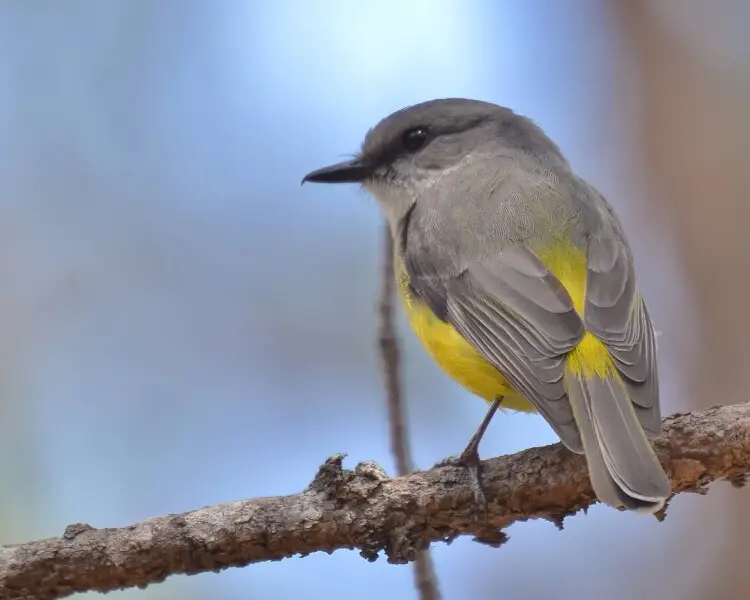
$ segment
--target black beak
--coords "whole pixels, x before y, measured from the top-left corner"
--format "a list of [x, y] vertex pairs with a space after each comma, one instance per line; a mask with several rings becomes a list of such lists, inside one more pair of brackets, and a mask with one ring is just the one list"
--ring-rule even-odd
[[304, 176], [301, 183], [309, 182], [320, 183], [352, 183], [361, 182], [370, 174], [370, 168], [357, 159], [343, 162], [315, 170]]

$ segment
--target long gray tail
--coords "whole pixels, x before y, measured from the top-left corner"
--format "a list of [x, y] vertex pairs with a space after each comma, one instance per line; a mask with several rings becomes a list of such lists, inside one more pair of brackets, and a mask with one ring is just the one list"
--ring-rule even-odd
[[613, 374], [611, 379], [581, 377], [566, 369], [565, 384], [575, 419], [579, 429], [593, 489], [599, 500], [610, 505], [640, 512], [652, 513], [659, 510], [671, 493], [671, 486], [640, 423], [625, 386], [618, 376]]

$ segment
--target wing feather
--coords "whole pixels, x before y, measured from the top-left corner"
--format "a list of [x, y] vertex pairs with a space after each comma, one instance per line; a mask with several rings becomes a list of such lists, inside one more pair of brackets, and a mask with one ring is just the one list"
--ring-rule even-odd
[[587, 246], [587, 280], [584, 322], [586, 329], [606, 344], [616, 367], [622, 376], [632, 402], [637, 406], [640, 423], [650, 435], [658, 434], [661, 419], [656, 358], [655, 332], [646, 306], [636, 284], [633, 260], [627, 247], [616, 233], [608, 237], [592, 238]]
[[476, 261], [457, 273], [442, 269], [443, 277], [435, 276], [442, 271], [433, 264], [426, 264], [426, 254], [406, 254], [405, 263], [411, 286], [417, 294], [444, 309], [444, 318], [492, 364], [542, 413], [565, 444], [573, 451], [582, 452], [581, 440], [563, 383], [565, 357], [583, 337], [584, 327], [565, 288], [528, 247], [518, 244], [491, 262]]

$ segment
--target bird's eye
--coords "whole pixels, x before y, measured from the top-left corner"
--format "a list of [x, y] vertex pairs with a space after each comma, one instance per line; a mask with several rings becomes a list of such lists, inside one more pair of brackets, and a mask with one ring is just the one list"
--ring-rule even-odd
[[426, 128], [422, 127], [418, 127], [409, 130], [404, 133], [402, 140], [403, 147], [410, 152], [415, 152], [422, 148], [426, 143], [428, 139], [428, 132]]

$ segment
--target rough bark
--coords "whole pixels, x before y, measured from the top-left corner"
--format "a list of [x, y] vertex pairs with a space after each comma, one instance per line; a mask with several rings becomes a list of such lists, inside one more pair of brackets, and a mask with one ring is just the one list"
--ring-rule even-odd
[[[124, 527], [98, 529], [82, 524], [70, 525], [61, 537], [0, 548], [0, 600], [15, 599], [53, 600], [80, 591], [107, 591], [156, 583], [173, 574], [193, 574], [317, 552], [330, 552], [345, 548], [359, 550], [364, 559], [375, 560], [382, 552], [391, 563], [408, 563], [432, 542], [450, 541], [460, 535], [471, 535], [481, 542], [498, 546], [508, 540], [502, 530], [516, 521], [545, 518], [562, 527], [563, 518], [589, 506], [594, 500], [583, 457], [570, 453], [558, 444], [485, 460], [483, 465], [488, 503], [487, 520], [479, 519], [473, 503], [474, 494], [469, 477], [461, 468], [446, 466], [391, 479], [376, 463], [361, 463], [352, 470], [342, 468], [343, 455], [327, 459], [306, 491], [291, 496], [259, 498], [212, 506], [182, 514], [159, 517]], [[656, 442], [657, 452], [671, 478], [675, 492], [705, 492], [708, 483], [722, 478], [742, 486], [750, 469], [750, 403], [730, 406], [717, 406], [701, 412], [671, 415], [664, 422], [663, 434]]]

